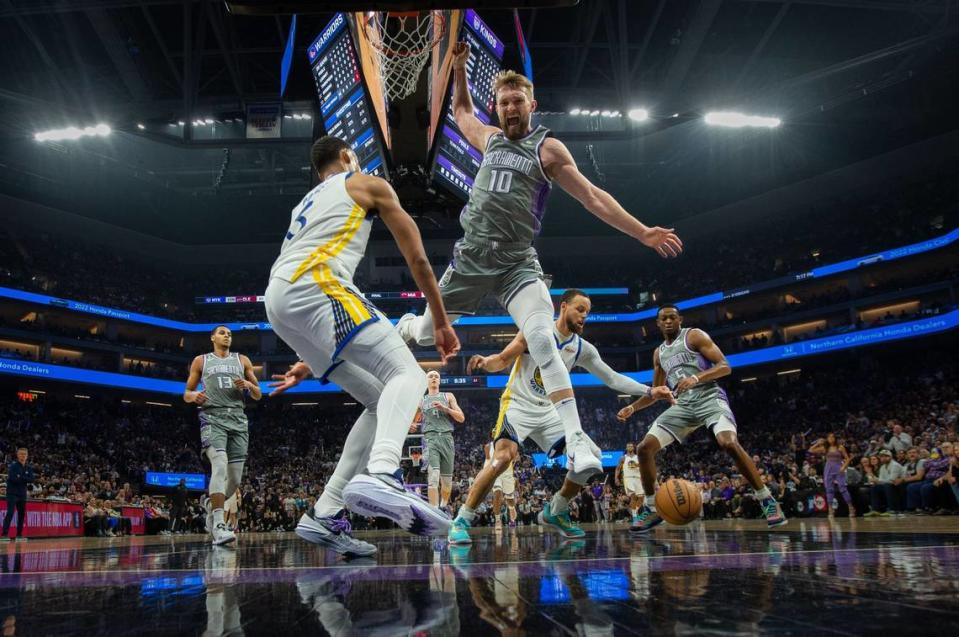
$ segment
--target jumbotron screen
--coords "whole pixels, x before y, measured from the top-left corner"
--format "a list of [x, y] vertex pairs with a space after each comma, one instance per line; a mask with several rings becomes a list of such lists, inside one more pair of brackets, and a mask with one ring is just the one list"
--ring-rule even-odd
[[346, 15], [338, 12], [310, 46], [307, 52], [319, 97], [321, 116], [326, 133], [342, 139], [349, 143], [357, 154], [362, 172], [382, 177], [388, 177], [385, 149], [371, 102], [369, 92], [364, 80], [356, 48], [352, 38]]
[[[464, 200], [468, 199], [474, 180], [482, 161], [482, 151], [469, 144], [456, 124], [453, 114], [452, 100], [453, 84], [451, 81], [444, 105], [444, 115], [439, 126], [439, 134], [435, 136], [434, 148], [432, 152], [431, 179]], [[470, 43], [471, 55], [467, 67], [467, 82], [474, 105], [474, 111], [477, 117], [486, 124], [493, 123], [495, 112], [494, 104], [495, 100], [492, 84], [496, 75], [502, 68], [504, 44], [473, 10], [466, 10], [460, 40]]]

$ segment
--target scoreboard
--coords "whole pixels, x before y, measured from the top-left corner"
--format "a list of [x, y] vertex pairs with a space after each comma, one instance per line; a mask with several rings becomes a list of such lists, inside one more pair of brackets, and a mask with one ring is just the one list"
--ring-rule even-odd
[[[465, 201], [473, 188], [473, 181], [482, 161], [482, 151], [468, 143], [455, 123], [452, 101], [453, 85], [451, 81], [444, 105], [443, 117], [439, 125], [439, 134], [435, 136], [431, 174], [432, 181], [451, 191]], [[473, 10], [466, 10], [460, 40], [470, 43], [471, 55], [467, 67], [467, 82], [473, 102], [475, 115], [485, 124], [491, 124], [495, 118], [493, 80], [502, 67], [504, 45]]]
[[357, 52], [345, 13], [337, 13], [310, 46], [307, 52], [319, 99], [321, 116], [326, 134], [340, 138], [348, 142], [357, 154], [362, 172], [383, 177], [388, 177], [385, 149], [371, 102], [370, 93], [364, 81]]

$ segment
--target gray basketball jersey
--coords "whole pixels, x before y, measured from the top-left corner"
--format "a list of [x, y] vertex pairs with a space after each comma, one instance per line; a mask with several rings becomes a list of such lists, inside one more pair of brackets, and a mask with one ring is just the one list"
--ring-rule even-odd
[[[690, 349], [686, 343], [686, 339], [690, 329], [682, 328], [674, 341], [670, 344], [662, 343], [658, 350], [660, 365], [666, 374], [666, 384], [673, 391], [683, 378], [698, 375], [712, 367], [711, 363], [700, 354]], [[705, 398], [712, 398], [719, 394], [725, 395], [723, 391], [714, 380], [698, 384], [690, 390], [684, 393], [676, 400], [680, 403], [687, 403]]]
[[550, 131], [540, 125], [520, 140], [510, 140], [501, 133], [491, 135], [468, 202], [459, 219], [468, 243], [471, 237], [484, 242], [522, 243], [530, 245], [540, 232], [551, 184], [540, 163], [539, 150]]
[[207, 400], [202, 407], [203, 409], [220, 408], [236, 408], [243, 409], [245, 405], [244, 392], [234, 386], [234, 381], [244, 378], [243, 366], [238, 353], [230, 353], [226, 358], [220, 358], [214, 353], [209, 353], [204, 356], [201, 379]]
[[435, 395], [425, 394], [422, 400], [421, 408], [423, 415], [423, 432], [451, 433], [454, 429], [452, 421], [448, 415], [431, 405], [435, 402], [438, 402], [449, 408], [449, 401], [445, 392], [440, 392]]

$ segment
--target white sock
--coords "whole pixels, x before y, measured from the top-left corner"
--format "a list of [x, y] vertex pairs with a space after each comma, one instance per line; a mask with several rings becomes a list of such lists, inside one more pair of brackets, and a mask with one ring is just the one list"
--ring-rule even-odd
[[334, 473], [324, 488], [324, 490], [314, 506], [314, 513], [316, 517], [331, 517], [336, 515], [340, 510], [344, 508], [344, 502], [342, 496], [342, 491], [348, 482], [346, 478], [339, 476]]
[[756, 496], [759, 500], [763, 500], [772, 498], [771, 492], [769, 490], [767, 486], [763, 486], [763, 488], [758, 490], [754, 490]]
[[652, 511], [656, 512], [655, 495], [653, 494], [649, 494], [647, 493], [644, 500], [645, 505]]
[[[399, 466], [402, 446], [407, 437], [410, 424], [413, 420], [423, 392], [423, 372], [418, 367], [409, 369], [399, 368], [385, 384], [377, 404], [377, 423], [375, 436], [369, 459], [368, 469], [371, 474], [382, 473], [392, 474]], [[412, 356], [407, 349], [407, 355]]]
[[571, 397], [560, 400], [560, 401], [554, 404], [555, 408], [563, 423], [565, 435], [567, 442], [571, 441], [575, 434], [583, 431], [579, 416], [575, 398]]
[[558, 491], [553, 497], [550, 504], [550, 513], [555, 515], [567, 512], [569, 508], [569, 499], [563, 496]]
[[471, 523], [474, 521], [475, 515], [475, 511], [466, 505], [462, 504], [456, 517], [460, 517]]
[[213, 514], [214, 526], [217, 526], [221, 524], [225, 524], [224, 519], [224, 508], [217, 508], [213, 510]]

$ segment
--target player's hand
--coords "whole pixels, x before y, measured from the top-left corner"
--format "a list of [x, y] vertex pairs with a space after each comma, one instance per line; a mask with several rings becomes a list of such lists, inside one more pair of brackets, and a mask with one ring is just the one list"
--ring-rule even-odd
[[409, 429], [409, 433], [411, 434], [415, 433], [418, 428], [419, 424], [415, 422], [413, 423], [412, 423]]
[[693, 376], [694, 377], [687, 377], [682, 379], [678, 384], [675, 391], [676, 395], [682, 394], [684, 392], [689, 390], [699, 383], [699, 379]]
[[466, 370], [467, 374], [471, 374], [475, 371], [481, 370], [485, 370], [488, 362], [488, 358], [478, 354], [472, 356], [468, 362]]
[[628, 405], [620, 410], [617, 414], [617, 419], [621, 422], [625, 422], [635, 413], [635, 409], [632, 405]]
[[638, 239], [645, 245], [653, 249], [661, 256], [665, 258], [675, 257], [682, 253], [683, 249], [683, 244], [680, 238], [675, 234], [674, 229], [655, 226], [653, 227], [648, 227]]
[[193, 399], [191, 402], [198, 405], [202, 405], [206, 402], [208, 398], [204, 391], [200, 391], [198, 392], [193, 392]]
[[440, 402], [438, 401], [434, 401], [431, 405], [432, 408], [437, 409], [444, 412], [448, 411], [448, 408]]
[[242, 391], [252, 390], [254, 384], [244, 379], [236, 379], [234, 382], [234, 387]]
[[434, 337], [436, 350], [440, 354], [443, 363], [460, 351], [460, 345], [459, 340], [451, 325], [434, 328]]
[[452, 48], [453, 58], [452, 64], [454, 69], [465, 69], [469, 60], [471, 49], [469, 43], [460, 41], [454, 44]]
[[664, 400], [671, 404], [675, 404], [675, 398], [671, 390], [666, 386], [660, 386], [652, 388], [650, 396], [655, 401]]
[[272, 375], [272, 379], [279, 382], [270, 383], [267, 387], [274, 388], [268, 396], [276, 396], [296, 386], [310, 375], [311, 371], [310, 367], [304, 362], [297, 362], [284, 374], [276, 374]]

